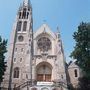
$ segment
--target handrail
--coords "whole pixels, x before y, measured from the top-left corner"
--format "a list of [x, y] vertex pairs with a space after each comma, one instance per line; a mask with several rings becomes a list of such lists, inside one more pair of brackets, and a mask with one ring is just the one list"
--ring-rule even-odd
[[[18, 90], [19, 87], [19, 90], [20, 90], [20, 88], [27, 86], [32, 86], [32, 82], [30, 81], [31, 80], [27, 81], [20, 85], [14, 88], [18, 88], [16, 89]], [[67, 88], [67, 84], [63, 82], [57, 82], [59, 83], [55, 82], [54, 83], [52, 86], [60, 87], [61, 86], [65, 88]], [[35, 84], [34, 83], [34, 85], [35, 85]]]
[[32, 85], [31, 81], [29, 81], [31, 80], [27, 81], [20, 85], [16, 87], [16, 88], [28, 86], [26, 85]]

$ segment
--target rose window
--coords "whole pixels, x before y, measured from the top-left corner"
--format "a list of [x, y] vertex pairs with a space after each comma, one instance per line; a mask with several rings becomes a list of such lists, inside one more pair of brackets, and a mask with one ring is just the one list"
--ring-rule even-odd
[[44, 37], [43, 37], [39, 39], [37, 43], [38, 47], [38, 49], [41, 49], [39, 50], [45, 52], [51, 49], [51, 42], [48, 38]]

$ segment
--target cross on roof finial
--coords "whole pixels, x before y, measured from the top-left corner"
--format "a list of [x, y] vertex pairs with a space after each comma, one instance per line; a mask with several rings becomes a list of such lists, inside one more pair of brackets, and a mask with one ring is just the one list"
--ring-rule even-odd
[[58, 26], [57, 27], [57, 32], [60, 33], [60, 30]]
[[24, 6], [28, 6], [30, 4], [30, 0], [24, 0], [23, 3]]
[[42, 20], [45, 22], [46, 22], [46, 20]]

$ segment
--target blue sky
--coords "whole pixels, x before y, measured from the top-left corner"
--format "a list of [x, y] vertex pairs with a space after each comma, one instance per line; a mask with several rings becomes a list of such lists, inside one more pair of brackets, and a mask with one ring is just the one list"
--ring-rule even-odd
[[[33, 14], [34, 30], [35, 30], [41, 26], [46, 20], [46, 22], [54, 32], [56, 31], [56, 27], [59, 26], [61, 34], [61, 37], [63, 42], [65, 55], [68, 62], [70, 60], [69, 56], [71, 52], [72, 51], [75, 44], [75, 43], [72, 36], [74, 31], [76, 31], [78, 26], [82, 21], [86, 22], [90, 22], [90, 0], [31, 0], [32, 5], [33, 9]], [[23, 2], [23, 0], [0, 0], [0, 35], [4, 38], [9, 40], [11, 31], [12, 31], [12, 28], [15, 18], [16, 15], [19, 7], [21, 5], [19, 4]]]

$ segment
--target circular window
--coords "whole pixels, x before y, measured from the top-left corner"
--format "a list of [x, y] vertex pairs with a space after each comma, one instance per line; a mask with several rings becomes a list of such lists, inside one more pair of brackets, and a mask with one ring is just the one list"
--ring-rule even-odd
[[23, 36], [19, 36], [18, 39], [21, 43], [24, 39], [24, 37]]
[[44, 52], [50, 50], [51, 48], [51, 42], [47, 37], [43, 37], [39, 39], [37, 43], [39, 49]]

